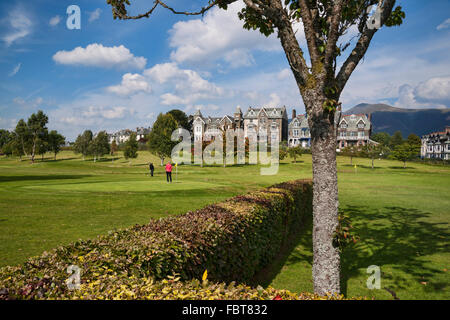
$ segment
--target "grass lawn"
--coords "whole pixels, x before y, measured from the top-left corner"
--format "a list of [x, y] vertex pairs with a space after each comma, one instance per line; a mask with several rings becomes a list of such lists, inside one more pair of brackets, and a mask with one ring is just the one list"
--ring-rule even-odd
[[[40, 254], [45, 250], [80, 239], [92, 238], [113, 229], [146, 223], [149, 219], [186, 212], [229, 197], [278, 182], [312, 176], [310, 155], [303, 155], [298, 163], [291, 163], [291, 159], [282, 161], [278, 174], [273, 176], [260, 176], [259, 166], [208, 167], [180, 166], [172, 184], [167, 184], [159, 159], [146, 152], [140, 152], [139, 158], [127, 161], [121, 157], [94, 162], [90, 160], [83, 161], [71, 152], [62, 152], [54, 162], [51, 157], [32, 165], [27, 161], [0, 157], [0, 266], [22, 263], [27, 257]], [[391, 299], [395, 296], [401, 299], [450, 299], [450, 250], [449, 246], [450, 204], [450, 167], [408, 163], [405, 170], [400, 162], [384, 160], [375, 162], [376, 168], [370, 169], [370, 159], [353, 159], [356, 169], [349, 163], [350, 159], [338, 157], [340, 208], [351, 215], [356, 233], [362, 238], [356, 245], [346, 248], [342, 255], [342, 292], [349, 296], [364, 295], [382, 299]], [[295, 291], [312, 291], [311, 270], [312, 257], [310, 224], [299, 234], [294, 247], [277, 261], [268, 272], [263, 284]], [[366, 285], [366, 268], [372, 264], [381, 267], [381, 290], [367, 290]], [[156, 170], [154, 178], [148, 175], [148, 161], [155, 163]]]

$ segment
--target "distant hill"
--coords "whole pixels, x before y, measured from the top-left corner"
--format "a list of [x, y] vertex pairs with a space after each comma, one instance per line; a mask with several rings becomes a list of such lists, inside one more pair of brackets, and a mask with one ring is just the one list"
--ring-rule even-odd
[[407, 109], [397, 108], [384, 104], [369, 104], [363, 103], [343, 112], [343, 114], [372, 114], [373, 133], [385, 131], [392, 135], [395, 131], [400, 130], [404, 138], [413, 133], [419, 136], [437, 131], [442, 131], [446, 125], [450, 125], [450, 108], [442, 109]]

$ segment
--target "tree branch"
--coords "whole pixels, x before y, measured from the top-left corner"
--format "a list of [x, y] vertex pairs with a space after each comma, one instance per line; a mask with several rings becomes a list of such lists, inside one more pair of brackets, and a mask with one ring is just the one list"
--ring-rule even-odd
[[327, 43], [325, 51], [324, 67], [328, 74], [331, 69], [333, 65], [334, 57], [336, 50], [336, 44], [339, 37], [339, 29], [342, 13], [343, 0], [336, 0], [332, 8], [331, 13], [331, 20], [328, 32], [327, 39]]
[[203, 7], [198, 11], [194, 12], [184, 11], [179, 11], [168, 5], [162, 0], [154, 0], [154, 3], [151, 9], [144, 13], [139, 15], [133, 16], [128, 16], [123, 3], [122, 6], [119, 10], [118, 5], [113, 5], [113, 9], [114, 13], [119, 19], [126, 20], [134, 19], [149, 18], [150, 16], [157, 7], [160, 6], [170, 11], [174, 14], [191, 15], [202, 15], [213, 7], [219, 4], [230, 4], [238, 0], [216, 0], [209, 3], [209, 5]]
[[317, 40], [316, 35], [316, 31], [314, 27], [314, 23], [309, 6], [306, 0], [299, 0], [300, 12], [304, 27], [304, 31], [307, 42], [309, 54], [310, 54], [311, 62], [313, 65], [319, 61], [319, 53], [316, 40]]
[[[355, 47], [351, 53], [342, 66], [336, 78], [340, 93], [342, 91], [349, 78], [362, 58], [363, 58], [377, 29], [370, 29], [366, 27], [362, 33]], [[395, 0], [385, 0], [382, 7], [383, 11], [381, 17], [381, 26], [383, 26], [385, 22], [389, 17], [395, 4]]]

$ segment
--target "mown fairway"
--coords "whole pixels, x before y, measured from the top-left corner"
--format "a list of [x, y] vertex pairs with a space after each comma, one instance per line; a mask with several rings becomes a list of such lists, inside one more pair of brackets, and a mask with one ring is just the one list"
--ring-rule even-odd
[[[139, 158], [130, 162], [121, 157], [94, 162], [90, 160], [84, 161], [70, 152], [63, 152], [55, 162], [49, 157], [32, 165], [27, 161], [0, 157], [0, 266], [22, 263], [28, 257], [81, 238], [90, 238], [113, 229], [146, 223], [149, 219], [186, 212], [237, 194], [282, 181], [311, 177], [311, 155], [303, 155], [298, 163], [291, 163], [291, 159], [282, 161], [278, 175], [260, 176], [259, 166], [211, 167], [179, 166], [177, 182], [174, 171], [172, 184], [167, 184], [158, 159], [146, 152], [140, 152]], [[354, 159], [357, 169], [350, 165], [349, 158], [339, 158], [339, 176], [340, 208], [351, 215], [356, 233], [362, 238], [356, 245], [346, 248], [342, 256], [343, 292], [349, 296], [364, 295], [382, 299], [392, 299], [394, 295], [401, 299], [449, 299], [450, 269], [449, 228], [450, 224], [450, 168], [446, 167], [409, 163], [407, 169], [402, 169], [402, 163], [384, 160], [375, 162], [376, 169], [370, 169], [370, 161], [366, 159]], [[263, 284], [298, 291], [312, 291], [311, 270], [312, 257], [311, 240], [311, 225], [307, 225], [301, 233], [294, 247], [268, 271]], [[371, 265], [381, 266], [381, 290], [367, 290], [366, 285], [366, 268]], [[152, 179], [148, 173], [148, 161], [155, 163], [156, 173]]]

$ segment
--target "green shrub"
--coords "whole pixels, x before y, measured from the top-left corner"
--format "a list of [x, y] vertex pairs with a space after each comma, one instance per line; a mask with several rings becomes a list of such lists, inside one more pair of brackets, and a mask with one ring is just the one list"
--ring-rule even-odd
[[0, 298], [34, 299], [39, 298], [62, 298], [75, 293], [69, 291], [65, 282], [68, 277], [67, 266], [76, 265], [81, 268], [81, 282], [84, 287], [97, 283], [100, 287], [105, 285], [103, 279], [111, 279], [118, 282], [123, 281], [125, 286], [130, 285], [134, 279], [153, 279], [157, 281], [177, 273], [181, 280], [199, 279], [207, 268], [209, 275], [209, 279], [215, 282], [248, 282], [260, 270], [271, 262], [292, 234], [298, 231], [305, 217], [312, 214], [312, 186], [310, 181], [294, 181], [280, 184], [256, 192], [234, 197], [223, 202], [207, 206], [203, 209], [177, 216], [150, 221], [148, 225], [137, 225], [128, 229], [116, 231], [92, 240], [79, 241], [44, 253], [38, 257], [31, 258], [22, 265], [0, 269]]

